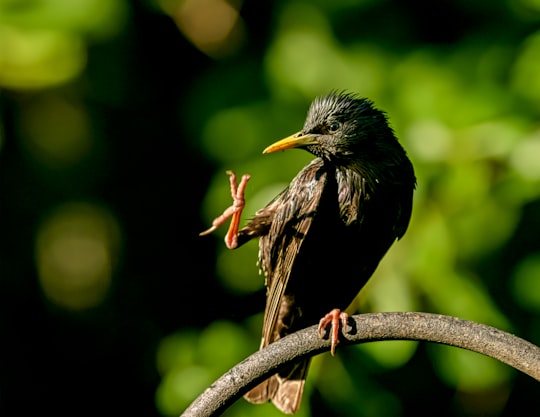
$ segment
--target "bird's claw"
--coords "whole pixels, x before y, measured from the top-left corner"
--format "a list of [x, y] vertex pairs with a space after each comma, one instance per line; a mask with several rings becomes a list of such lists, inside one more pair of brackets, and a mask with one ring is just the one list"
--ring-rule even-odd
[[229, 229], [225, 237], [225, 244], [229, 249], [233, 249], [237, 247], [237, 237], [240, 219], [242, 211], [245, 205], [245, 201], [244, 194], [246, 186], [250, 178], [248, 174], [242, 176], [240, 183], [237, 186], [236, 175], [233, 171], [226, 171], [230, 178], [231, 195], [233, 199], [233, 204], [225, 210], [221, 215], [214, 219], [210, 228], [200, 233], [200, 236], [208, 235], [214, 231], [220, 226], [226, 222], [228, 218], [231, 218]]
[[345, 312], [343, 312], [339, 309], [333, 309], [320, 320], [318, 327], [318, 331], [319, 337], [323, 337], [324, 332], [329, 324], [331, 327], [330, 335], [331, 343], [331, 353], [333, 357], [335, 354], [336, 348], [339, 343], [339, 335], [340, 327], [345, 330], [348, 326], [349, 315]]

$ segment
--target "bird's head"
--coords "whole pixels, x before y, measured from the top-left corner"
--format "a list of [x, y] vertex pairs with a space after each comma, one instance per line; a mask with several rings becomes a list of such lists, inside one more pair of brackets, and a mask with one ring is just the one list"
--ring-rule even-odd
[[342, 164], [366, 156], [382, 147], [383, 149], [389, 145], [397, 144], [397, 140], [388, 124], [385, 114], [374, 107], [372, 102], [364, 98], [359, 98], [351, 94], [337, 92], [333, 92], [328, 95], [315, 99], [310, 106], [303, 129], [295, 134], [276, 142], [265, 149], [262, 153], [268, 153], [293, 148], [302, 148], [319, 157], [331, 162]]

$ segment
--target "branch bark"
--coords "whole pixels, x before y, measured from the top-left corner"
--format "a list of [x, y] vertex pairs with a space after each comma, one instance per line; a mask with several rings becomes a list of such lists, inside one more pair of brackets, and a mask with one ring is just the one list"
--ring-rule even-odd
[[[426, 313], [406, 312], [376, 313], [351, 316], [349, 323], [350, 328], [340, 341], [340, 346], [383, 340], [404, 340], [425, 341], [444, 344], [469, 350], [494, 358], [540, 381], [540, 348], [516, 336], [489, 326], [453, 317]], [[283, 365], [330, 350], [330, 341], [317, 336], [317, 326], [311, 326], [277, 341], [250, 356], [227, 372], [202, 393], [185, 411], [180, 417], [203, 417], [218, 416], [252, 387], [278, 371]]]

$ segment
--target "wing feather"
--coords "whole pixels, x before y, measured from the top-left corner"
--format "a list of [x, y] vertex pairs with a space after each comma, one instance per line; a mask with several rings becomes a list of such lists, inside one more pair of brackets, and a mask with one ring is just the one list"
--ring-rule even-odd
[[[268, 233], [260, 238], [260, 262], [265, 273], [267, 288], [267, 299], [263, 327], [262, 347], [280, 338], [277, 328], [283, 328], [277, 325], [286, 313], [290, 315], [285, 294], [294, 262], [304, 241], [303, 237], [308, 233], [317, 210], [326, 180], [326, 173], [322, 168], [322, 161], [316, 159], [299, 173], [297, 177], [292, 183], [303, 184], [301, 189], [287, 188], [273, 200], [267, 208], [274, 210], [275, 214]], [[276, 204], [280, 209], [275, 209]], [[316, 187], [314, 183], [319, 183]]]
[[259, 246], [259, 265], [264, 274], [267, 288], [267, 299], [263, 327], [263, 337], [261, 346], [265, 346], [280, 337], [276, 330], [278, 322], [286, 314], [287, 303], [285, 299], [285, 294], [293, 265], [302, 245], [304, 236], [308, 233], [320, 202], [328, 178], [321, 159], [315, 159], [300, 172], [290, 184], [302, 184], [301, 188], [288, 186], [265, 207], [258, 211], [253, 219], [243, 228], [239, 232], [237, 241], [241, 244], [255, 237], [260, 237]]
[[[288, 187], [267, 206], [257, 212], [252, 222], [265, 225], [263, 234], [259, 233], [260, 239], [259, 264], [265, 275], [267, 290], [267, 296], [262, 333], [261, 348], [275, 341], [281, 337], [284, 329], [288, 327], [284, 320], [294, 320], [294, 315], [299, 313], [292, 310], [292, 300], [288, 300], [286, 292], [294, 262], [301, 248], [305, 236], [309, 231], [321, 199], [327, 179], [321, 160], [316, 159], [299, 173], [292, 184], [303, 184], [301, 189]], [[287, 414], [295, 413], [299, 408], [310, 359], [300, 362], [260, 383], [244, 396], [247, 400], [256, 404], [272, 400], [278, 409]], [[253, 231], [253, 227], [248, 224], [245, 229]], [[259, 232], [263, 230], [259, 226]]]

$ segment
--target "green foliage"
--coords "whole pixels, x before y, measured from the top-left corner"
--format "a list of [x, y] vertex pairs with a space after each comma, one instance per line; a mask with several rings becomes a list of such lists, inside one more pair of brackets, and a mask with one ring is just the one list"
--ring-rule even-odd
[[538, 278], [540, 275], [540, 253], [536, 252], [529, 255], [520, 261], [514, 270], [511, 279], [512, 292], [514, 296], [518, 301], [522, 307], [535, 313], [540, 312], [540, 281]]
[[442, 380], [449, 385], [464, 391], [478, 391], [502, 385], [508, 385], [511, 380], [512, 372], [510, 368], [492, 359], [473, 352], [458, 349], [446, 346], [437, 346], [432, 348], [435, 367]]
[[161, 342], [157, 352], [157, 367], [163, 378], [162, 382], [156, 394], [156, 402], [159, 410], [165, 415], [177, 415], [179, 410], [186, 408], [194, 398], [204, 391], [212, 382], [230, 368], [250, 354], [249, 345], [249, 339], [245, 331], [238, 325], [224, 321], [216, 321], [202, 331], [194, 330], [183, 330], [164, 338]]
[[[222, 146], [230, 146], [230, 154], [215, 146], [211, 152], [224, 167], [252, 173], [254, 179], [248, 187], [248, 201], [265, 187], [254, 180], [286, 182], [302, 166], [300, 153], [291, 152], [285, 164], [274, 155], [261, 158], [256, 152], [272, 141], [301, 128], [303, 117], [296, 111], [301, 101], [305, 107], [313, 97], [334, 88], [351, 90], [372, 98], [388, 112], [392, 123], [414, 162], [419, 177], [412, 223], [406, 237], [392, 248], [356, 305], [361, 311], [402, 310], [425, 310], [457, 316], [508, 329], [516, 326], [500, 306], [500, 295], [495, 296], [479, 265], [485, 262], [494, 262], [501, 250], [509, 244], [521, 219], [522, 206], [540, 196], [538, 171], [540, 156], [537, 128], [540, 61], [538, 34], [505, 40], [472, 33], [451, 45], [442, 48], [430, 45], [383, 47], [367, 37], [344, 41], [337, 37], [335, 29], [341, 22], [317, 3], [286, 2], [276, 15], [276, 28], [264, 58], [264, 74], [270, 93], [257, 107], [290, 109], [295, 118], [284, 116], [289, 130], [268, 123], [268, 118], [244, 105], [244, 109], [224, 110], [244, 125], [241, 129], [220, 125], [223, 134], [242, 132], [246, 142], [238, 146], [239, 139], [222, 141]], [[457, 390], [480, 392], [511, 383], [512, 372], [495, 361], [452, 348], [432, 348], [432, 362], [442, 381]], [[389, 409], [376, 415], [397, 415], [401, 401], [382, 389], [368, 388], [359, 382], [366, 377], [335, 360], [327, 360], [324, 372], [310, 374], [311, 381], [342, 415], [369, 415], [367, 401], [353, 407], [350, 399], [369, 391], [372, 404], [379, 397]], [[243, 292], [259, 288], [262, 282], [246, 266], [254, 263], [256, 249], [250, 248], [230, 254], [223, 247], [218, 257], [218, 273], [224, 284], [238, 289], [244, 280]], [[387, 343], [359, 347], [350, 354], [366, 356], [384, 370], [406, 367], [418, 347], [413, 343]], [[537, 312], [536, 288], [537, 262], [533, 256], [519, 263], [512, 280], [513, 296], [527, 308]], [[208, 200], [204, 208], [208, 220], [217, 214], [216, 208], [228, 205], [225, 177], [220, 173], [208, 195], [221, 188], [220, 197]], [[341, 4], [342, 11], [361, 14], [363, 7], [349, 2]], [[245, 212], [253, 212], [265, 202], [258, 202]], [[214, 126], [215, 115], [209, 115], [209, 126]]]
[[87, 39], [99, 40], [106, 39], [118, 33], [126, 19], [127, 8], [123, 0], [80, 0], [76, 2], [68, 0], [51, 0], [36, 2], [31, 2], [16, 0], [5, 0], [0, 3], [0, 87], [31, 89], [45, 88], [66, 83], [81, 74], [85, 67], [87, 56], [85, 45]]
[[[485, 2], [408, 2], [372, 0], [308, 1], [276, 1], [268, 7], [261, 29], [249, 20], [258, 5], [220, 0], [149, 0], [132, 3], [121, 0], [0, 0], [0, 89], [15, 91], [15, 122], [0, 121], [0, 147], [7, 143], [3, 130], [19, 129], [21, 156], [13, 165], [26, 163], [50, 186], [45, 193], [78, 196], [93, 193], [99, 164], [107, 158], [101, 126], [111, 122], [108, 114], [97, 122], [87, 102], [103, 100], [106, 110], [120, 106], [120, 92], [138, 60], [128, 63], [129, 71], [115, 78], [110, 57], [128, 55], [126, 44], [117, 49], [107, 43], [128, 30], [132, 9], [166, 16], [179, 37], [146, 47], [145, 52], [168, 48], [183, 35], [192, 45], [192, 55], [183, 56], [182, 69], [189, 70], [196, 60], [210, 56], [184, 84], [175, 110], [189, 154], [185, 161], [192, 175], [203, 176], [194, 169], [208, 166], [188, 159], [194, 155], [216, 167], [199, 211], [207, 224], [231, 203], [226, 169], [253, 175], [247, 189], [246, 218], [270, 201], [312, 157], [301, 150], [261, 156], [261, 150], [274, 141], [300, 130], [311, 99], [332, 89], [346, 89], [372, 99], [387, 112], [392, 125], [414, 164], [418, 179], [412, 222], [405, 237], [394, 245], [352, 307], [353, 312], [420, 310], [457, 316], [512, 331], [528, 339], [538, 339], [540, 303], [540, 248], [538, 240], [539, 213], [529, 208], [540, 202], [540, 6], [538, 0], [500, 0]], [[391, 342], [339, 349], [336, 359], [325, 355], [314, 360], [300, 417], [317, 413], [316, 406], [340, 416], [381, 416], [412, 415], [408, 401], [420, 385], [418, 397], [427, 398], [440, 386], [450, 391], [456, 415], [503, 415], [506, 400], [513, 391], [515, 372], [493, 361], [459, 349], [408, 342]], [[210, 293], [206, 299], [190, 287], [198, 276], [184, 281], [182, 289], [198, 309], [210, 310], [215, 320], [202, 327], [181, 328], [160, 340], [155, 366], [161, 379], [154, 400], [162, 416], [176, 415], [219, 376], [258, 347], [262, 314], [224, 316], [220, 308], [248, 299], [263, 288], [264, 280], [258, 273], [256, 241], [230, 252], [222, 244], [225, 226], [207, 239], [216, 243], [215, 280], [228, 298], [220, 305]], [[90, 304], [75, 301], [55, 272], [48, 281], [42, 277], [53, 246], [36, 231], [36, 269], [43, 294], [59, 306], [71, 305], [77, 312]], [[122, 222], [98, 204], [100, 217], [114, 222], [113, 250], [100, 239], [106, 275], [90, 305], [97, 308], [113, 290], [113, 269], [117, 262]], [[271, 405], [255, 406], [239, 400], [225, 415], [232, 417], [281, 415]], [[131, 101], [149, 99], [160, 80], [144, 79]], [[68, 192], [72, 170], [90, 171], [88, 183]], [[149, 149], [161, 127], [152, 118], [143, 149]], [[26, 171], [17, 171], [16, 191], [27, 199]], [[95, 266], [80, 232], [78, 256]], [[86, 266], [63, 255], [69, 274]], [[101, 68], [102, 86], [87, 74], [90, 65]], [[136, 153], [130, 139], [121, 149], [125, 159]], [[89, 64], [89, 50], [98, 44], [102, 55]], [[189, 274], [201, 261], [193, 257], [185, 267]], [[181, 204], [197, 204], [186, 191]], [[163, 205], [161, 201], [144, 201], [144, 208]], [[135, 42], [145, 42], [148, 33], [137, 33]], [[59, 227], [58, 240], [63, 243], [67, 233]], [[497, 401], [484, 401], [495, 393], [502, 393]], [[17, 203], [14, 212], [34, 203]], [[433, 22], [431, 12], [445, 17]], [[82, 283], [68, 274], [66, 282]], [[181, 247], [191, 257], [195, 249]], [[131, 132], [122, 124], [121, 136]], [[144, 108], [144, 118], [153, 110]]]

